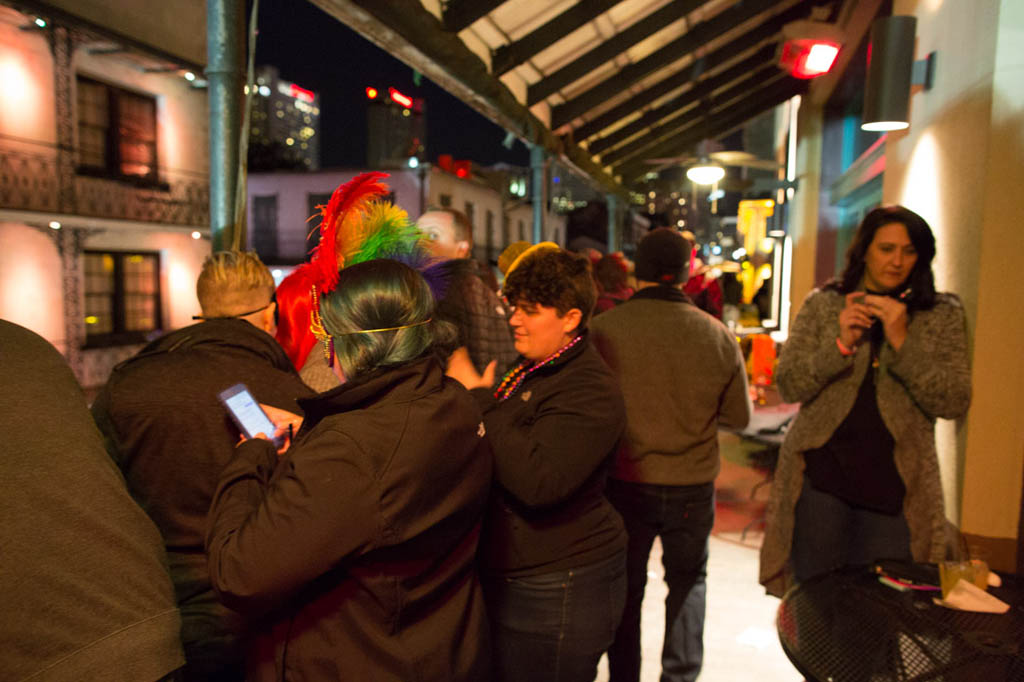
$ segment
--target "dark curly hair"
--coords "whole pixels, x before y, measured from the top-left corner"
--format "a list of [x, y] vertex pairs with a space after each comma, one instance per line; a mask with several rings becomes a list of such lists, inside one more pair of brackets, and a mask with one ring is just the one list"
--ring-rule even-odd
[[591, 316], [597, 297], [596, 287], [590, 272], [590, 263], [586, 258], [560, 249], [540, 251], [527, 257], [507, 275], [503, 291], [508, 301], [514, 305], [520, 302], [532, 303], [555, 308], [560, 317], [574, 308], [579, 309], [582, 314], [579, 330], [585, 328]]
[[893, 205], [873, 209], [862, 220], [847, 251], [845, 268], [839, 276], [824, 286], [845, 295], [857, 289], [866, 269], [865, 259], [868, 249], [879, 229], [887, 224], [896, 223], [904, 226], [917, 254], [917, 260], [905, 284], [913, 290], [906, 304], [912, 310], [929, 309], [934, 306], [936, 294], [931, 264], [936, 252], [935, 239], [927, 222], [919, 215], [903, 206]]

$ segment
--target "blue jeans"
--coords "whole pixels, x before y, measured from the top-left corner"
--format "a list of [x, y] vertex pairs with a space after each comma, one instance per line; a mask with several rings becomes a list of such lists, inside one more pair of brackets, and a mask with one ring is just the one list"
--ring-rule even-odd
[[795, 579], [800, 582], [847, 565], [865, 565], [881, 559], [912, 561], [909, 530], [902, 513], [891, 515], [854, 507], [837, 497], [818, 490], [805, 478], [795, 512], [791, 557]]
[[625, 553], [619, 552], [612, 557], [583, 567], [535, 576], [521, 577], [484, 577], [484, 589], [491, 625], [494, 656], [494, 682], [592, 682], [596, 675], [598, 661], [612, 640], [621, 615], [626, 592]]
[[660, 535], [663, 551], [663, 562], [668, 593], [666, 601], [665, 631], [662, 654], [662, 682], [691, 682], [696, 680], [702, 666], [708, 548], [708, 539], [714, 522], [715, 508], [714, 482], [683, 487], [626, 482], [609, 478], [607, 496], [623, 518], [629, 537], [627, 555], [628, 588], [625, 609], [614, 643], [608, 652], [611, 682], [635, 682], [639, 680], [641, 656], [640, 631], [641, 609], [647, 578], [647, 565], [654, 538]]

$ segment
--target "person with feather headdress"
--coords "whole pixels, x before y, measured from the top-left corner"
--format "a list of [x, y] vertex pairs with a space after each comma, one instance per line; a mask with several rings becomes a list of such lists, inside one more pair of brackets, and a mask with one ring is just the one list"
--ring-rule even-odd
[[425, 279], [412, 267], [393, 258], [367, 258], [370, 253], [415, 258], [416, 243], [367, 230], [376, 210], [371, 199], [380, 192], [376, 177], [360, 176], [337, 191], [323, 213], [323, 237], [312, 262], [301, 273], [310, 283], [309, 318], [314, 340], [306, 361], [324, 362], [340, 385], [301, 402], [305, 417], [269, 409], [281, 436], [300, 425], [279, 450], [262, 435], [239, 444], [235, 457], [223, 472], [210, 509], [206, 545], [211, 581], [224, 603], [260, 623], [247, 659], [249, 680], [313, 679], [478, 681], [488, 679], [490, 663], [488, 624], [475, 560], [481, 522], [492, 478], [492, 456], [479, 409], [468, 392], [446, 374], [434, 347], [455, 334], [450, 325], [434, 317], [435, 300]]
[[407, 212], [382, 198], [389, 189], [383, 181], [388, 175], [379, 171], [359, 175], [339, 187], [325, 206], [320, 206], [320, 239], [308, 262], [301, 265], [282, 281], [276, 292], [279, 313], [276, 337], [307, 385], [318, 391], [328, 390], [338, 385], [338, 381], [321, 357], [309, 354], [316, 342], [310, 327], [313, 287], [322, 292], [332, 289], [337, 280], [339, 270], [347, 266], [379, 258], [393, 258], [422, 271], [432, 262], [423, 233], [410, 221]]

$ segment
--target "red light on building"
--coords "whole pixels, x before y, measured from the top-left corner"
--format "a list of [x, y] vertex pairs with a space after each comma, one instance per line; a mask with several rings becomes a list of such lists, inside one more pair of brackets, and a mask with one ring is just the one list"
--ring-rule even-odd
[[365, 87], [365, 92], [368, 99], [376, 99], [379, 93], [377, 89], [371, 86]]
[[390, 99], [406, 108], [411, 108], [413, 104], [413, 99], [403, 94], [390, 86], [389, 91]]
[[310, 103], [314, 102], [315, 97], [314, 93], [293, 83], [290, 86], [290, 93], [291, 97]]
[[828, 73], [837, 58], [840, 48], [839, 44], [809, 39], [788, 40], [783, 46], [780, 58], [780, 66], [788, 71], [796, 78], [807, 79], [816, 77]]
[[437, 165], [443, 170], [447, 172], [454, 172], [454, 161], [452, 155], [448, 154], [442, 154], [438, 156], [438, 160]]
[[455, 175], [460, 178], [465, 179], [469, 178], [471, 174], [471, 161], [467, 160], [458, 160], [454, 162], [455, 171]]

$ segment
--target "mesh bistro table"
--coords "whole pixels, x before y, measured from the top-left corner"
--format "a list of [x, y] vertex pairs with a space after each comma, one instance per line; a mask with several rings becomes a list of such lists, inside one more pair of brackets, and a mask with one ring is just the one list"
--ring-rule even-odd
[[1011, 605], [1005, 615], [958, 611], [936, 605], [931, 601], [939, 592], [913, 590], [902, 592], [880, 583], [876, 574], [866, 568], [842, 570], [812, 579], [791, 589], [782, 599], [777, 616], [777, 628], [783, 650], [800, 673], [818, 682], [1024, 682], [1024, 593], [1020, 581], [1004, 583], [1003, 588], [990, 588], [991, 593]]

